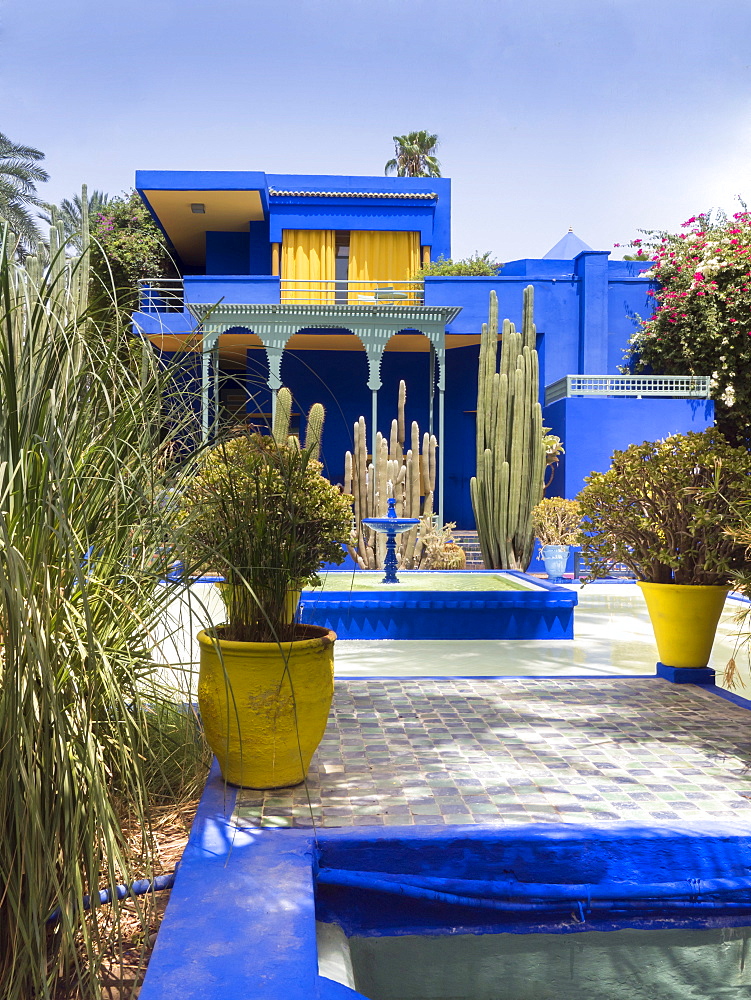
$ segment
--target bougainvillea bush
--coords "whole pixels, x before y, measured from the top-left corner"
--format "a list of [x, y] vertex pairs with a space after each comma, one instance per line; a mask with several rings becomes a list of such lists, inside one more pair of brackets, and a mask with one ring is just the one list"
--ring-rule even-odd
[[638, 373], [707, 375], [712, 377], [712, 393], [716, 406], [716, 424], [726, 437], [737, 444], [751, 445], [751, 257], [751, 214], [744, 208], [730, 217], [722, 213], [707, 213], [687, 219], [679, 233], [644, 231], [644, 239], [631, 242], [636, 252], [630, 259], [653, 260], [653, 266], [646, 274], [654, 278], [657, 288], [649, 293], [655, 299], [656, 311], [631, 338], [624, 371]]
[[177, 272], [169, 253], [164, 236], [153, 221], [136, 191], [122, 197], [112, 199], [91, 219], [91, 273], [90, 302], [92, 310], [99, 320], [111, 320], [114, 308], [128, 312], [138, 307], [138, 279], [175, 276]]

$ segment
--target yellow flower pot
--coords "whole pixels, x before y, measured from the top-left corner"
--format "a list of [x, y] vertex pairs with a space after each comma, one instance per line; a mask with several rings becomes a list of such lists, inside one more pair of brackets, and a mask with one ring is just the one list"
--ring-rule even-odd
[[233, 642], [214, 638], [204, 630], [197, 635], [201, 653], [198, 694], [201, 717], [208, 742], [219, 762], [225, 781], [239, 786], [262, 789], [296, 785], [304, 780], [313, 755], [325, 731], [333, 693], [333, 656], [336, 634], [320, 626], [297, 626], [301, 639], [292, 642], [274, 643]]
[[664, 665], [680, 668], [702, 668], [708, 666], [717, 625], [730, 587], [665, 584], [637, 582], [644, 595], [655, 635], [660, 660]]

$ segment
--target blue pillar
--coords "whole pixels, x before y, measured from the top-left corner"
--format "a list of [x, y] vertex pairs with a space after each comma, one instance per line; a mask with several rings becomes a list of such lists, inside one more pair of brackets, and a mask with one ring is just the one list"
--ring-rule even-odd
[[583, 251], [574, 258], [575, 272], [579, 279], [580, 310], [579, 317], [578, 374], [607, 375], [608, 312], [608, 263], [609, 251]]

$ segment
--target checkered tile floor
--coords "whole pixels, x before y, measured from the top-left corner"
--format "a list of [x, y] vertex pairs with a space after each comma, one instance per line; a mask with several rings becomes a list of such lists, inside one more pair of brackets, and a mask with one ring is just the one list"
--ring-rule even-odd
[[269, 827], [471, 824], [515, 825], [538, 822], [671, 824], [676, 821], [751, 820], [751, 712], [695, 686], [641, 679], [524, 679], [396, 678], [337, 681], [333, 707], [324, 739], [314, 759], [305, 786], [269, 792], [239, 791], [235, 813], [240, 824]]

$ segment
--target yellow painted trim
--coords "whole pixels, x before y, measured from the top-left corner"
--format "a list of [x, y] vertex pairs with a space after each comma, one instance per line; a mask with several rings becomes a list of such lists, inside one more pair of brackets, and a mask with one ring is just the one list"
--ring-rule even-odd
[[[344, 332], [340, 334], [321, 334], [300, 333], [294, 334], [287, 343], [286, 349], [353, 352], [365, 350], [356, 334]], [[221, 334], [219, 341], [220, 357], [224, 360], [232, 360], [242, 365], [242, 355], [246, 349], [263, 350], [263, 345], [257, 334], [249, 332]], [[150, 342], [161, 351], [201, 351], [201, 338], [194, 335], [163, 334], [149, 336]], [[385, 349], [391, 351], [423, 353], [429, 351], [429, 341], [422, 334], [401, 334], [390, 339]], [[446, 335], [446, 349], [479, 345], [481, 339], [475, 335]]]

